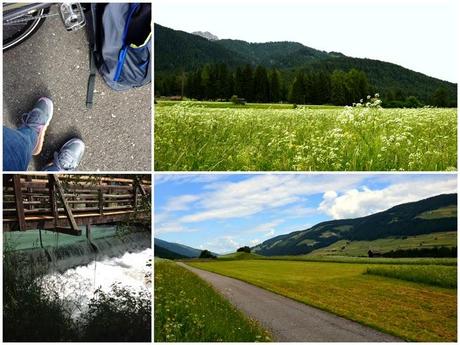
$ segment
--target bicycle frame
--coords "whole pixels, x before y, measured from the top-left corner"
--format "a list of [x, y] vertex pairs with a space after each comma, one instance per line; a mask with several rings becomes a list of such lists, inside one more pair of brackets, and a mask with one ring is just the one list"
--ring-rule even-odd
[[32, 11], [38, 10], [50, 7], [55, 3], [34, 3], [30, 4], [18, 3], [4, 3], [3, 6], [3, 21], [6, 22], [22, 16], [26, 15]]

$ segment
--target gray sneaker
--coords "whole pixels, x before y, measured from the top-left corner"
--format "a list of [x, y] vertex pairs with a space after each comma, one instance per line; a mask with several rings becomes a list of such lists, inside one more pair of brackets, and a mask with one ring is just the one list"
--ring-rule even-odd
[[54, 152], [54, 159], [52, 164], [60, 171], [72, 171], [76, 169], [80, 162], [83, 156], [85, 149], [85, 145], [82, 140], [75, 138], [65, 143], [62, 147], [59, 152]]
[[31, 111], [22, 115], [22, 119], [23, 125], [28, 127], [36, 131], [38, 135], [36, 145], [33, 150], [32, 154], [37, 155], [41, 152], [43, 145], [46, 130], [52, 118], [53, 114], [53, 104], [52, 100], [46, 97], [41, 97], [36, 103]]

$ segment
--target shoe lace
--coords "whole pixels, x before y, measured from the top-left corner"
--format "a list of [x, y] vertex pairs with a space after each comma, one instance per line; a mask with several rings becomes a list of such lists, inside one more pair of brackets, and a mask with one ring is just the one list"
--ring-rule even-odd
[[31, 112], [27, 112], [29, 113], [23, 113], [22, 116], [22, 120], [23, 124], [29, 124], [31, 119]]
[[63, 151], [59, 153], [57, 152], [54, 153], [54, 159], [55, 163], [60, 169], [65, 170], [74, 170], [76, 166], [77, 162], [74, 156], [73, 156], [66, 150]]
[[38, 119], [40, 116], [41, 115], [34, 114], [34, 110], [26, 113], [24, 113], [22, 115], [22, 124], [31, 127], [36, 127], [40, 128], [41, 124], [42, 125]]

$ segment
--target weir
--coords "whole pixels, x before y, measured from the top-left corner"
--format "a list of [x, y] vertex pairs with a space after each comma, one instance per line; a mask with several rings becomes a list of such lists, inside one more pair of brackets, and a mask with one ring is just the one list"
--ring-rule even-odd
[[138, 252], [151, 247], [150, 205], [151, 182], [149, 177], [141, 178], [135, 175], [106, 176], [102, 175], [4, 175], [3, 216], [4, 250], [9, 265], [14, 265], [17, 272], [35, 276], [51, 272], [63, 272], [70, 268], [106, 258], [122, 256], [125, 252]]
[[16, 271], [23, 274], [35, 276], [45, 274], [51, 272], [63, 272], [70, 268], [83, 265], [87, 265], [93, 261], [98, 261], [104, 258], [117, 257], [121, 256], [127, 252], [138, 252], [151, 247], [151, 233], [147, 231], [139, 231], [120, 236], [115, 235], [94, 239], [90, 242], [86, 240], [76, 242], [57, 246], [49, 246], [7, 251], [10, 256], [9, 263], [15, 265]]

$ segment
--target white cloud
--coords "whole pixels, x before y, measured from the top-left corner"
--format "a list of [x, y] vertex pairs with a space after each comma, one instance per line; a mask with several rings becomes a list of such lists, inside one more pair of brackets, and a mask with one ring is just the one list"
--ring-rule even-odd
[[233, 252], [237, 249], [242, 246], [235, 238], [234, 236], [230, 236], [226, 235], [227, 236], [223, 236], [217, 237], [210, 241], [205, 242], [204, 244], [200, 246], [200, 249], [207, 249], [211, 251], [216, 253], [223, 254]]
[[154, 233], [155, 231], [155, 236], [160, 234], [181, 232], [181, 233], [198, 231], [198, 229], [190, 228], [180, 223], [176, 222], [165, 222], [159, 223], [155, 222], [155, 226]]
[[182, 217], [179, 221], [187, 223], [218, 219], [240, 218], [253, 215], [263, 211], [293, 204], [304, 200], [305, 196], [323, 192], [328, 189], [342, 190], [354, 186], [363, 178], [359, 175], [314, 175], [275, 174], [271, 175], [256, 175], [239, 182], [225, 182], [212, 185], [212, 189], [203, 193], [197, 204], [199, 211]]
[[217, 181], [228, 177], [228, 175], [222, 174], [166, 174], [160, 173], [155, 175], [155, 185], [158, 185], [166, 183], [182, 184], [187, 183], [208, 183]]
[[278, 219], [270, 222], [261, 224], [256, 226], [257, 227], [250, 228], [244, 231], [240, 232], [246, 234], [251, 233], [261, 233], [265, 237], [269, 237], [274, 235], [276, 231], [276, 229], [280, 224], [284, 223], [284, 220]]
[[323, 200], [319, 205], [318, 209], [336, 219], [360, 217], [385, 210], [399, 204], [420, 200], [429, 197], [444, 193], [453, 193], [457, 191], [457, 184], [456, 177], [446, 175], [446, 179], [438, 180], [422, 178], [395, 184], [380, 190], [372, 190], [366, 187], [352, 189], [340, 194], [334, 191], [325, 192], [323, 196]]
[[194, 202], [200, 199], [200, 197], [196, 195], [185, 194], [187, 195], [183, 195], [169, 199], [165, 206], [162, 208], [166, 211], [170, 212], [177, 211], [181, 211], [188, 210], [189, 208], [189, 204]]
[[274, 235], [275, 234], [275, 230], [273, 229], [271, 229], [267, 231], [264, 235], [266, 237], [270, 237]]

